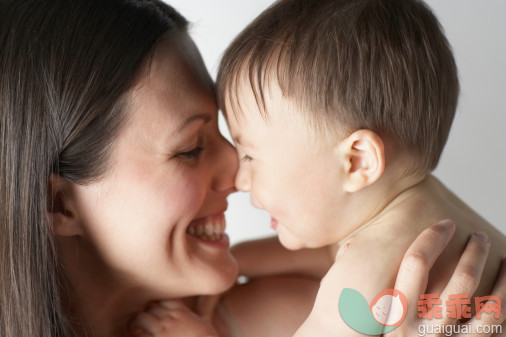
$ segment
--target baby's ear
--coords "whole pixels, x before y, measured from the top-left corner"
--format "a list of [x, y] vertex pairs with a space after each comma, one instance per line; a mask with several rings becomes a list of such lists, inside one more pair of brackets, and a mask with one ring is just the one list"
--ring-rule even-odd
[[356, 192], [372, 184], [378, 180], [384, 172], [385, 164], [384, 144], [381, 138], [373, 131], [365, 129], [361, 129], [352, 134], [340, 143], [340, 152], [343, 156], [345, 173], [344, 188], [346, 192]]
[[54, 234], [58, 236], [75, 236], [83, 234], [77, 218], [77, 210], [75, 206], [75, 201], [74, 184], [59, 175], [52, 173], [49, 180], [47, 214], [48, 220]]

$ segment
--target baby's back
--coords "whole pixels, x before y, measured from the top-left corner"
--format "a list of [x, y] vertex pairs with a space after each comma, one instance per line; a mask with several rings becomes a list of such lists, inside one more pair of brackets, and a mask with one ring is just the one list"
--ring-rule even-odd
[[[440, 293], [448, 282], [472, 233], [483, 232], [487, 235], [491, 243], [489, 255], [480, 284], [474, 296], [490, 295], [496, 278], [501, 261], [506, 257], [506, 237], [469, 207], [450, 191], [438, 180], [430, 175], [425, 181], [412, 189], [406, 197], [402, 200], [394, 211], [391, 223], [387, 223], [377, 228], [370, 228], [370, 234], [364, 231], [364, 235], [376, 235], [372, 232], [379, 230], [383, 233], [382, 237], [387, 239], [382, 243], [388, 244], [388, 239], [392, 236], [384, 234], [387, 232], [396, 234], [393, 240], [399, 240], [404, 247], [408, 246], [422, 231], [433, 223], [443, 219], [452, 219], [456, 225], [456, 232], [448, 246], [439, 257], [431, 271], [427, 293]], [[398, 257], [399, 264], [404, 252], [405, 250], [390, 253]], [[394, 249], [400, 247], [393, 245]]]

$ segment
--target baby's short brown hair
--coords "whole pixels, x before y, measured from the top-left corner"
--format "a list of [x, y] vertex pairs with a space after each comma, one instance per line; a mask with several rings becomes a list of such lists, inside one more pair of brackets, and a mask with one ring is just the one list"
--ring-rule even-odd
[[426, 172], [435, 168], [447, 139], [458, 101], [459, 87], [456, 65], [448, 42], [436, 17], [422, 1], [416, 0], [282, 0], [275, 3], [254, 20], [233, 42], [226, 51], [221, 62], [217, 81], [219, 106], [225, 111], [225, 98], [231, 102], [235, 113], [240, 104], [237, 94], [239, 78], [246, 79], [250, 83], [262, 114], [266, 114], [264, 102], [264, 86], [274, 77], [286, 97], [294, 101], [308, 113], [309, 121], [319, 129], [328, 128], [350, 132], [360, 129], [369, 129], [393, 140], [398, 148], [416, 156], [418, 169]]

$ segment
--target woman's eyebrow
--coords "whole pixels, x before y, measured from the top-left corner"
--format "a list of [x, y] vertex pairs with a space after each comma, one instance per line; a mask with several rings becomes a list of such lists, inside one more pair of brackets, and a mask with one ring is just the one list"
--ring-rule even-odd
[[204, 122], [204, 124], [209, 122], [212, 118], [211, 114], [203, 113], [201, 114], [197, 114], [189, 117], [182, 123], [180, 129], [179, 127], [179, 131], [181, 131], [185, 128], [190, 124], [195, 121], [199, 120], [203, 120]]

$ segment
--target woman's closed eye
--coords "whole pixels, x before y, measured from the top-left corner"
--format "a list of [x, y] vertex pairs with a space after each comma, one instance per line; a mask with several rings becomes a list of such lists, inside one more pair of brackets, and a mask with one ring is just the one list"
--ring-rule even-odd
[[185, 159], [198, 159], [204, 149], [200, 146], [198, 146], [189, 151], [183, 152], [178, 153], [178, 156]]

